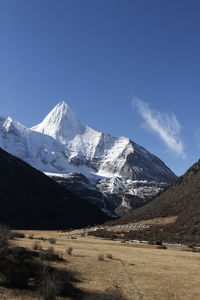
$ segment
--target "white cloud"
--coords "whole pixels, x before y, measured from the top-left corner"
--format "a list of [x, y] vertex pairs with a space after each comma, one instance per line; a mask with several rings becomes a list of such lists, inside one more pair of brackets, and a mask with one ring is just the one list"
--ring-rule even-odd
[[145, 102], [141, 100], [138, 98], [133, 98], [132, 103], [133, 107], [137, 109], [138, 113], [142, 116], [145, 121], [145, 128], [150, 129], [154, 132], [159, 135], [160, 139], [161, 138], [171, 151], [175, 152], [178, 155], [183, 158], [185, 157], [184, 148], [183, 144], [181, 140], [178, 136], [181, 130], [181, 126], [176, 117], [174, 114], [161, 113], [161, 112], [150, 109], [149, 105]]

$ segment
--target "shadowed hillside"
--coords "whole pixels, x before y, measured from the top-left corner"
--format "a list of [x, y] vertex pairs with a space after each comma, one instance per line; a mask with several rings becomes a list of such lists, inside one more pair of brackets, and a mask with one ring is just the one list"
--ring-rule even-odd
[[[186, 241], [196, 241], [200, 242], [200, 160], [193, 165], [190, 169], [173, 184], [158, 196], [151, 201], [147, 204], [124, 217], [116, 221], [116, 223], [122, 224], [135, 221], [146, 220], [161, 217], [178, 216], [177, 220], [174, 224], [165, 226], [163, 232], [163, 228], [158, 228], [161, 233], [159, 235], [161, 238], [167, 236], [167, 240]], [[149, 230], [149, 235], [153, 230], [155, 234], [155, 228]]]
[[60, 229], [81, 227], [96, 223], [100, 223], [105, 221], [109, 218], [100, 209], [75, 195], [58, 184], [53, 180], [30, 166], [24, 162], [14, 157], [0, 148], [0, 223], [5, 223], [13, 228], [24, 229]]

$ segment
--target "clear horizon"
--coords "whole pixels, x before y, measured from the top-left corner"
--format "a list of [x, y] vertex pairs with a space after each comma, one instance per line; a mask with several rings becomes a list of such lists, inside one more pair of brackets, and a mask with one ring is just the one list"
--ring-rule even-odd
[[0, 59], [0, 101], [1, 105], [0, 114], [7, 115], [28, 127], [38, 124], [58, 102], [65, 100], [83, 123], [99, 131], [103, 131], [115, 136], [126, 136], [160, 158], [178, 175], [182, 174], [199, 159], [200, 143], [199, 99], [200, 91], [199, 79], [200, 75], [200, 39], [199, 35], [200, 21], [199, 14], [200, 2], [195, 0], [189, 1], [184, 0], [164, 1], [154, 0], [150, 1], [94, 0], [77, 1], [29, 0], [1, 0], [0, 5], [0, 32], [1, 36]]

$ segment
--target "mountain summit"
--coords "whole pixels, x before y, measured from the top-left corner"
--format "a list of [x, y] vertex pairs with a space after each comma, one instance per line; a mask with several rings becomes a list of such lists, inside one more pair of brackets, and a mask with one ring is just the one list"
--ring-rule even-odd
[[[112, 210], [121, 205], [127, 210], [136, 204], [141, 205], [148, 199], [153, 197], [167, 185], [176, 179], [176, 175], [158, 158], [136, 143], [125, 137], [115, 137], [105, 133], [96, 131], [82, 123], [71, 109], [68, 104], [60, 101], [44, 119], [41, 123], [35, 126], [30, 129], [15, 121], [8, 117], [0, 117], [0, 147], [12, 154], [28, 163], [40, 171], [47, 172], [49, 176], [53, 176], [59, 183], [63, 175], [63, 182], [74, 191], [74, 187], [80, 187], [80, 195], [85, 194], [90, 195], [91, 201], [101, 203], [102, 208]], [[73, 175], [67, 176], [63, 174], [78, 173], [87, 177]], [[108, 200], [106, 205], [105, 198]]]
[[57, 140], [64, 144], [69, 141], [73, 139], [76, 135], [81, 134], [83, 134], [86, 128], [78, 119], [75, 114], [70, 108], [68, 104], [63, 101], [59, 103], [53, 108], [53, 109], [45, 118], [41, 123], [37, 125], [32, 128], [34, 130], [51, 136]]
[[176, 177], [170, 169], [159, 159], [140, 146], [125, 137], [114, 137], [105, 133], [96, 131], [89, 127], [82, 124], [71, 109], [68, 104], [64, 102], [60, 102], [45, 118], [40, 124], [33, 127], [32, 130], [48, 135], [60, 142], [64, 147], [68, 156], [69, 162], [75, 167], [83, 165], [86, 166], [99, 175], [107, 177], [111, 177], [115, 176], [133, 180], [153, 180], [159, 182], [172, 182]]

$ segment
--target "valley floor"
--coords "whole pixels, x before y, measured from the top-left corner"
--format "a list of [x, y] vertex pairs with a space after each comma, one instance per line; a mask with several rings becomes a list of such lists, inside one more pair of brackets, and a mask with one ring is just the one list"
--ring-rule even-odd
[[[43, 249], [53, 246], [56, 252], [60, 252], [68, 262], [67, 264], [62, 262], [52, 264], [59, 268], [66, 268], [76, 272], [79, 280], [75, 285], [85, 292], [94, 293], [100, 293], [111, 288], [122, 291], [126, 300], [200, 300], [200, 253], [196, 253], [183, 251], [180, 248], [156, 249], [156, 246], [139, 244], [128, 242], [122, 243], [119, 241], [114, 241], [97, 238], [90, 236], [83, 236], [86, 231], [80, 230], [68, 232], [44, 231], [21, 231], [26, 234], [26, 238], [14, 240], [13, 243], [31, 249], [36, 238], [55, 238], [56, 242], [52, 246], [48, 241], [38, 240]], [[0, 287], [0, 300], [22, 300], [39, 299], [30, 292], [5, 289]], [[66, 251], [69, 247], [73, 248], [72, 255], [67, 254]], [[90, 299], [101, 300], [109, 298], [87, 298]], [[71, 299], [73, 298], [58, 298], [56, 299]], [[32, 233], [34, 236], [30, 239]], [[110, 297], [109, 300], [114, 300]]]

